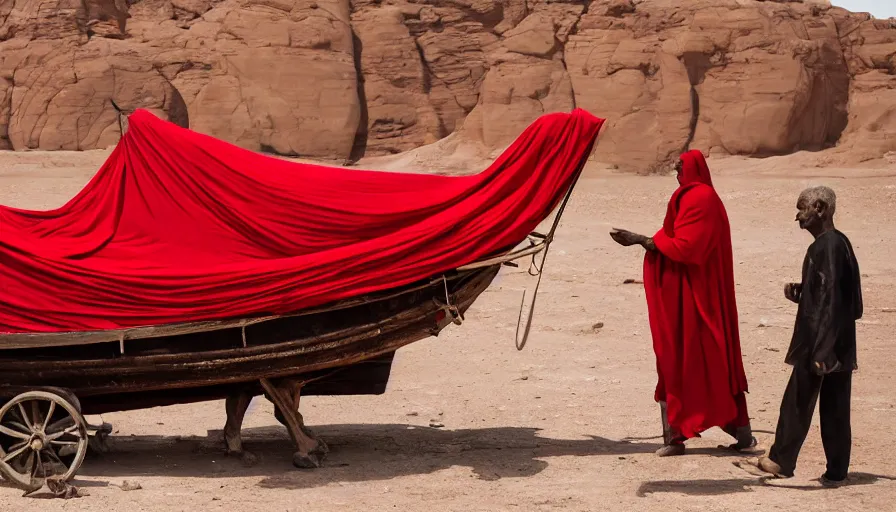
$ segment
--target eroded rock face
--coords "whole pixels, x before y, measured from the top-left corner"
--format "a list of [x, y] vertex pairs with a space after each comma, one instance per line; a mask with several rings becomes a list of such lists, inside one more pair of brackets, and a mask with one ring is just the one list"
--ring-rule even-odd
[[757, 155], [784, 154], [799, 150], [818, 150], [835, 144], [846, 125], [850, 76], [846, 70], [835, 22], [823, 13], [828, 9], [818, 4], [696, 0], [679, 7], [679, 2], [643, 1], [632, 10], [627, 2], [597, 2], [606, 8], [592, 9], [581, 20], [567, 60], [579, 106], [607, 115], [611, 122], [598, 150], [598, 158], [627, 168], [651, 170], [664, 166], [685, 148], [699, 148], [709, 152]]
[[[14, 149], [88, 149], [113, 145], [118, 139], [117, 118], [109, 99], [126, 109], [148, 108], [173, 121], [255, 150], [266, 150], [285, 155], [346, 156], [351, 151], [360, 114], [348, 0], [287, 1], [257, 0], [210, 2], [187, 0], [142, 0], [130, 6], [128, 18], [116, 17], [115, 7], [129, 9], [122, 1], [86, 0], [56, 29], [57, 36], [49, 39], [45, 26], [19, 17], [4, 24], [13, 36], [0, 43], [0, 76], [13, 81], [7, 136]], [[21, 2], [26, 8], [32, 0], [17, 0], [12, 13], [19, 12]], [[127, 19], [126, 33], [122, 35], [120, 19]]]
[[896, 151], [896, 20], [873, 20], [867, 17], [858, 17], [840, 9], [832, 11], [842, 38], [849, 73], [853, 78], [850, 84], [848, 112], [849, 122], [837, 149], [860, 161], [878, 158], [883, 153]]
[[515, 27], [503, 31], [502, 38], [487, 48], [488, 71], [481, 86], [478, 104], [464, 122], [464, 135], [495, 149], [509, 144], [530, 121], [545, 113], [570, 110], [575, 107], [574, 93], [564, 60], [564, 46], [571, 31], [584, 9], [581, 3], [559, 1], [550, 3], [537, 1], [529, 4], [527, 13]]
[[431, 79], [420, 56], [420, 50], [405, 21], [420, 16], [420, 6], [404, 10], [398, 7], [388, 6], [377, 9], [360, 9], [351, 17], [356, 39], [355, 56], [362, 78], [360, 97], [366, 108], [356, 138], [355, 157], [367, 154], [397, 153], [437, 141], [445, 135], [441, 119], [430, 100]]
[[401, 152], [434, 142], [452, 134], [492, 148], [503, 147], [540, 114], [582, 107], [608, 120], [594, 157], [633, 172], [663, 169], [685, 148], [700, 148], [707, 152], [761, 156], [833, 147], [866, 160], [896, 149], [896, 24], [832, 7], [825, 0], [449, 0], [0, 0], [0, 149], [90, 149], [114, 145], [120, 133], [109, 99], [126, 109], [149, 108], [162, 117], [254, 150], [309, 157], [343, 159]]

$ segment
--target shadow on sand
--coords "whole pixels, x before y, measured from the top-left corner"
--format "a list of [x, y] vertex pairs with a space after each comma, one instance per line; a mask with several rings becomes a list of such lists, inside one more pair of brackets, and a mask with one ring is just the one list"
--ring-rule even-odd
[[[814, 485], [786, 485], [783, 481], [768, 477], [755, 477], [718, 480], [701, 479], [683, 480], [677, 481], [673, 480], [653, 481], [642, 483], [637, 492], [637, 496], [644, 497], [650, 494], [663, 493], [678, 493], [693, 496], [712, 496], [732, 494], [746, 492], [752, 492], [761, 487], [772, 487], [805, 491], [820, 491], [828, 489], [820, 484]], [[851, 473], [847, 481], [842, 487], [876, 484], [880, 481], [896, 481], [896, 477], [863, 473]]]
[[455, 466], [469, 467], [478, 478], [491, 481], [503, 478], [534, 476], [549, 466], [545, 458], [565, 456], [626, 455], [654, 452], [660, 444], [618, 441], [592, 436], [582, 439], [564, 440], [539, 437], [539, 429], [513, 427], [449, 430], [406, 425], [330, 425], [314, 427], [315, 432], [330, 445], [330, 452], [321, 469], [296, 471], [291, 464], [293, 447], [284, 429], [279, 427], [248, 428], [243, 430], [244, 447], [258, 459], [251, 465], [224, 454], [220, 431], [210, 431], [208, 437], [178, 437], [150, 436], [112, 437], [112, 452], [88, 457], [78, 475], [114, 479], [159, 475], [202, 478], [264, 476], [258, 485], [265, 488], [303, 489], [324, 486], [334, 482], [382, 481], [406, 475], [428, 474]]

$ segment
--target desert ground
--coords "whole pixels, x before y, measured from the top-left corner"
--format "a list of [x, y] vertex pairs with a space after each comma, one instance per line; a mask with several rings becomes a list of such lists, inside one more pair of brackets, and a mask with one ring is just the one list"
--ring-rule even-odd
[[[838, 489], [824, 489], [816, 480], [825, 469], [817, 418], [803, 450], [795, 479], [764, 482], [732, 464], [744, 457], [715, 449], [730, 439], [717, 429], [689, 442], [687, 456], [659, 460], [652, 452], [661, 445], [659, 410], [653, 399], [655, 368], [642, 286], [623, 282], [641, 277], [642, 249], [615, 246], [607, 234], [612, 226], [650, 234], [659, 226], [675, 182], [671, 176], [633, 176], [591, 166], [577, 188], [548, 257], [531, 337], [523, 352], [514, 349], [514, 334], [522, 292], [536, 283], [523, 269], [506, 268], [470, 311], [463, 326], [451, 326], [441, 335], [399, 350], [387, 393], [372, 397], [312, 397], [302, 401], [305, 420], [332, 448], [323, 468], [302, 471], [291, 467], [292, 446], [265, 399], [253, 401], [244, 426], [245, 445], [260, 459], [254, 467], [225, 456], [219, 437], [225, 419], [223, 401], [104, 415], [114, 427], [113, 452], [87, 458], [75, 482], [90, 495], [70, 501], [21, 498], [19, 491], [0, 484], [0, 510], [222, 511], [507, 511], [718, 511], [795, 510], [896, 511], [896, 461], [892, 450], [896, 437], [896, 377], [891, 369], [896, 358], [896, 259], [891, 252], [896, 231], [896, 165], [883, 161], [847, 168], [825, 166], [821, 155], [799, 155], [771, 159], [711, 158], [716, 186], [727, 206], [732, 224], [742, 345], [751, 392], [747, 399], [761, 449], [769, 448], [789, 368], [783, 362], [796, 308], [782, 297], [784, 283], [798, 279], [803, 255], [811, 239], [793, 223], [796, 197], [805, 186], [824, 183], [837, 190], [837, 226], [851, 237], [862, 269], [866, 311], [859, 327], [859, 366], [853, 388], [853, 449], [851, 485]], [[0, 204], [43, 210], [62, 204], [87, 182], [107, 152], [78, 153], [0, 153]], [[123, 490], [123, 481], [139, 483], [140, 490]]]

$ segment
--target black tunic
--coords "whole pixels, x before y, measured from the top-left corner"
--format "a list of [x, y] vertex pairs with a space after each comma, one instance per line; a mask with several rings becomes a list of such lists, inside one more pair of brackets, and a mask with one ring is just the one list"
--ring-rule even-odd
[[862, 317], [863, 307], [859, 267], [851, 244], [847, 237], [839, 231], [833, 230], [818, 237], [809, 247], [803, 263], [801, 292], [793, 336], [785, 361], [792, 365], [805, 365], [809, 368], [814, 368], [816, 362], [823, 363], [829, 371], [852, 371], [857, 368], [856, 347], [856, 321]]

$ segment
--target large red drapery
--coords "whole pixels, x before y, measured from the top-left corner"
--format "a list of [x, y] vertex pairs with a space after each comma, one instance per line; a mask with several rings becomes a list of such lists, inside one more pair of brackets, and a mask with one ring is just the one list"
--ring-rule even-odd
[[742, 361], [735, 293], [730, 225], [725, 208], [713, 186], [709, 169], [701, 153], [694, 150], [682, 155], [681, 185], [671, 197], [663, 227], [652, 237], [658, 251], [648, 251], [644, 263], [644, 284], [647, 296], [649, 319], [657, 361], [658, 379], [655, 400], [666, 402], [669, 424], [682, 435], [691, 438], [710, 428], [749, 422], [743, 394], [748, 388]]
[[161, 120], [141, 109], [129, 117], [129, 129], [92, 181], [64, 207], [50, 211], [30, 211], [0, 206], [0, 332], [52, 332], [98, 330], [270, 314], [285, 314], [349, 297], [409, 284], [513, 247], [550, 214], [577, 177], [604, 121], [580, 109], [539, 117], [486, 171], [466, 177], [377, 172], [296, 163], [257, 154]]

